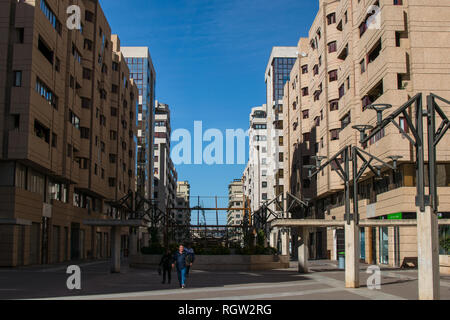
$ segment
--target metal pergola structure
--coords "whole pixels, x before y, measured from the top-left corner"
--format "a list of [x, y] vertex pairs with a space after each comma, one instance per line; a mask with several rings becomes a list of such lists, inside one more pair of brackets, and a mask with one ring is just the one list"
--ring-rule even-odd
[[[377, 123], [375, 127], [367, 125], [360, 125], [352, 127], [361, 133], [360, 144], [365, 147], [367, 143], [387, 126], [393, 124], [406, 139], [415, 147], [417, 187], [416, 203], [418, 216], [416, 221], [389, 222], [390, 225], [401, 226], [407, 226], [416, 225], [418, 229], [419, 299], [440, 299], [439, 289], [438, 224], [449, 225], [448, 220], [438, 222], [437, 213], [439, 203], [437, 189], [437, 178], [436, 147], [450, 128], [450, 121], [438, 102], [450, 105], [449, 101], [432, 93], [427, 96], [427, 110], [423, 110], [422, 103], [423, 94], [419, 93], [383, 120], [383, 112], [393, 107], [388, 104], [373, 104], [367, 108], [377, 111]], [[325, 157], [316, 157], [316, 165], [305, 166], [309, 171], [309, 178], [313, 177], [330, 165], [343, 181], [345, 198], [345, 221], [295, 220], [288, 221], [287, 215], [283, 214], [284, 219], [278, 219], [271, 224], [276, 227], [299, 227], [303, 229], [309, 226], [344, 226], [345, 230], [346, 254], [346, 286], [355, 288], [359, 287], [359, 246], [358, 231], [360, 227], [388, 225], [387, 223], [372, 220], [360, 221], [358, 209], [358, 182], [368, 168], [377, 176], [381, 176], [381, 167], [387, 167], [393, 170], [397, 170], [397, 161], [402, 158], [398, 156], [391, 156], [392, 165], [383, 161], [375, 156], [356, 146], [349, 145], [343, 148], [322, 166], [321, 162]], [[304, 242], [299, 251], [299, 270], [307, 271], [307, 247]], [[424, 117], [427, 121], [428, 147], [428, 172], [426, 172], [424, 128]], [[399, 116], [403, 116], [412, 135], [406, 132], [396, 121]], [[426, 195], [425, 177], [427, 173], [429, 180], [429, 193]], [[353, 214], [350, 200], [351, 184], [353, 184]], [[415, 105], [414, 118], [408, 112]], [[440, 116], [441, 122], [436, 131], [436, 120]], [[374, 161], [379, 162], [380, 166], [373, 166]], [[302, 238], [306, 239], [306, 233], [302, 232]], [[371, 134], [366, 134], [366, 130], [371, 130]], [[307, 207], [309, 203], [301, 203]], [[362, 166], [358, 167], [361, 160]]]

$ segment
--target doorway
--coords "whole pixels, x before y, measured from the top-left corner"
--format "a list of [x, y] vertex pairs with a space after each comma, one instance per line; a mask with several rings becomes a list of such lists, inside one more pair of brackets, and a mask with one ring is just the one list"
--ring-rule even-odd
[[366, 228], [361, 228], [360, 231], [360, 244], [361, 252], [360, 259], [364, 261], [365, 261], [366, 257], [366, 246], [365, 248], [366, 243], [365, 234], [366, 236], [365, 229]]
[[379, 249], [380, 255], [380, 264], [383, 264], [388, 265], [389, 263], [389, 244], [388, 231], [388, 227], [381, 227], [379, 231], [380, 237], [379, 244], [380, 242], [380, 251]]

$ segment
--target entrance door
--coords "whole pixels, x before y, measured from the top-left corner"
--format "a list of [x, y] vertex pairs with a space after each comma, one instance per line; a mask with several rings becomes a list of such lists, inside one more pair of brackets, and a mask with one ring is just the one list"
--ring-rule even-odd
[[372, 259], [371, 263], [374, 264], [378, 263], [377, 262], [377, 257], [376, 234], [376, 228], [374, 227], [372, 227], [372, 236], [371, 241]]
[[316, 244], [317, 252], [317, 258], [319, 259], [323, 258], [323, 233], [322, 231], [319, 231], [315, 234], [317, 234], [317, 246]]
[[380, 263], [383, 264], [389, 264], [389, 246], [388, 231], [388, 227], [384, 227], [380, 228]]

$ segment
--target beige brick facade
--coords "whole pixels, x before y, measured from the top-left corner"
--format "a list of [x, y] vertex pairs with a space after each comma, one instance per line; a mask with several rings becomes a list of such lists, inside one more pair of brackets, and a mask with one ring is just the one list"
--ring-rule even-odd
[[[310, 157], [314, 155], [330, 158], [342, 148], [350, 144], [362, 147], [359, 142], [359, 133], [351, 126], [362, 124], [376, 125], [376, 113], [365, 106], [375, 103], [387, 103], [393, 105], [392, 109], [385, 112], [385, 117], [418, 93], [423, 93], [424, 97], [431, 92], [449, 99], [450, 62], [449, 29], [450, 4], [443, 1], [405, 0], [401, 1], [385, 0], [321, 0], [319, 11], [311, 27], [308, 38], [301, 38], [298, 44], [298, 58], [285, 89], [284, 103], [285, 141], [289, 148], [285, 155], [286, 189], [304, 199], [313, 199], [314, 206], [312, 215], [318, 218], [342, 220], [344, 214], [342, 181], [330, 165], [312, 181], [307, 180], [308, 172], [302, 167], [316, 163]], [[404, 218], [415, 218], [415, 147], [392, 125], [368, 143], [365, 150], [387, 162], [393, 162], [387, 157], [397, 155], [402, 156], [399, 171], [383, 169], [384, 179], [378, 179], [368, 170], [360, 182], [359, 193], [361, 219], [381, 219], [400, 212]], [[365, 239], [364, 259], [368, 262], [386, 263], [390, 265], [401, 265], [409, 258], [417, 257], [415, 228], [402, 228], [396, 233], [395, 228], [391, 227], [387, 229], [387, 240], [380, 242], [384, 231], [376, 228], [374, 237], [368, 227], [361, 232]], [[438, 179], [440, 199], [439, 212], [446, 216], [450, 213], [449, 197], [450, 187], [449, 135], [446, 135], [438, 148]], [[336, 258], [338, 247], [333, 230], [329, 229], [325, 238], [326, 248], [316, 250], [322, 257]], [[405, 119], [400, 117], [396, 121], [409, 132]], [[450, 106], [442, 105], [444, 111], [450, 114]], [[374, 21], [368, 29], [365, 21]]]
[[[111, 29], [97, 1], [83, 0], [30, 0], [26, 1], [1, 1], [0, 31], [4, 36], [0, 41], [0, 171], [2, 176], [0, 188], [0, 266], [11, 266], [59, 262], [75, 259], [109, 257], [109, 228], [96, 228], [83, 225], [84, 219], [109, 219], [116, 213], [108, 203], [121, 198], [135, 189], [135, 182], [136, 86], [129, 78], [128, 68], [120, 51], [120, 42], [117, 36], [111, 35]], [[82, 15], [82, 30], [68, 30], [66, 8], [71, 4], [79, 5]]]

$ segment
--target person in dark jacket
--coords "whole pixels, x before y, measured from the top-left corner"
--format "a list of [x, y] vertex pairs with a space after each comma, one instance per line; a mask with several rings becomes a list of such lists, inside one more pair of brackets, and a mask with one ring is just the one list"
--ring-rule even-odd
[[165, 284], [166, 280], [166, 276], [167, 276], [168, 282], [169, 285], [171, 282], [171, 272], [172, 256], [170, 251], [168, 249], [165, 254], [162, 257], [159, 266], [162, 269], [163, 273], [163, 279], [162, 284]]
[[184, 246], [180, 245], [178, 251], [174, 254], [172, 268], [176, 266], [178, 278], [180, 284], [180, 288], [185, 289], [187, 262], [188, 253], [184, 250]]
[[187, 252], [188, 256], [187, 260], [188, 262], [186, 272], [186, 276], [188, 279], [189, 275], [190, 269], [193, 264], [195, 261], [195, 254], [194, 250], [191, 245], [192, 244], [188, 244], [186, 249], [184, 250]]

